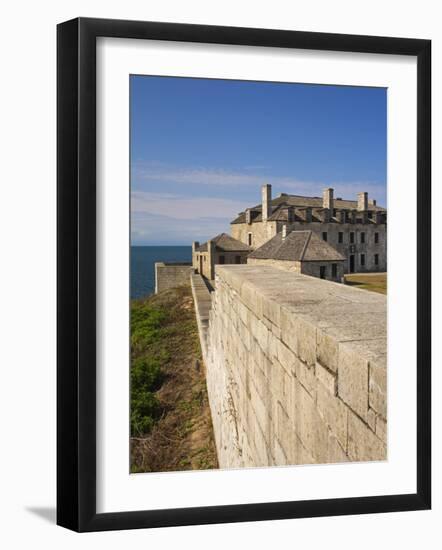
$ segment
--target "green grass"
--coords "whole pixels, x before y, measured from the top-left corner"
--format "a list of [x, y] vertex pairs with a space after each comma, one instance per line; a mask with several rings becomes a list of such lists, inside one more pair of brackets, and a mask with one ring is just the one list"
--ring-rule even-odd
[[383, 294], [387, 294], [387, 277], [386, 273], [374, 274], [366, 274], [360, 273], [358, 274], [349, 274], [345, 275], [345, 280], [347, 285], [354, 286], [366, 290]]
[[161, 384], [163, 377], [163, 366], [169, 359], [169, 354], [164, 345], [164, 326], [167, 322], [168, 312], [164, 307], [151, 305], [142, 301], [133, 301], [131, 307], [131, 436], [141, 436], [149, 433], [160, 413], [160, 404], [154, 393]]

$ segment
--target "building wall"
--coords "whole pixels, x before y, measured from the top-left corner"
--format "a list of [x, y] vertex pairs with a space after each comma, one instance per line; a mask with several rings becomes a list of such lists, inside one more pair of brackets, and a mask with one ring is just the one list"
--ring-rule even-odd
[[251, 224], [231, 224], [231, 236], [244, 243], [249, 245], [248, 238], [248, 234], [252, 232], [252, 240], [251, 247], [256, 248], [267, 242], [271, 238], [277, 234], [277, 222], [271, 221], [268, 222], [255, 222]]
[[301, 273], [301, 263], [296, 261], [287, 261], [268, 259], [249, 258], [247, 260], [247, 265], [261, 265], [270, 267], [274, 267], [278, 269], [295, 273]]
[[214, 278], [215, 269], [215, 265], [222, 264], [243, 264], [247, 263], [247, 257], [250, 252], [248, 251], [224, 252], [216, 250], [211, 253], [207, 252], [201, 252], [195, 251], [193, 254], [193, 259], [192, 264], [198, 273], [200, 273], [207, 278], [211, 280]]
[[[329, 281], [338, 282], [342, 282], [344, 275], [344, 261], [326, 262], [313, 261], [311, 262], [301, 262], [301, 274], [307, 275], [319, 278], [321, 277], [321, 272], [320, 274], [321, 267], [325, 267], [325, 279]], [[336, 266], [336, 276], [333, 276], [332, 266], [334, 263]]]
[[[217, 266], [215, 287], [209, 319], [207, 361], [207, 383], [219, 463], [222, 468], [376, 460], [387, 459], [386, 352], [386, 297], [381, 295], [261, 265], [248, 266]], [[359, 306], [353, 309], [347, 304], [356, 302]]]
[[[383, 272], [387, 271], [387, 258], [386, 225], [370, 223], [363, 224], [359, 223], [351, 224], [308, 222], [296, 222], [289, 226], [289, 230], [311, 230], [322, 237], [322, 233], [327, 232], [327, 242], [347, 258], [344, 268], [346, 273], [350, 272], [350, 255], [354, 255], [355, 267], [355, 272], [372, 272], [376, 271]], [[264, 237], [270, 233], [270, 238], [283, 229], [284, 222], [267, 222], [271, 225], [267, 232], [265, 225], [261, 222], [249, 224], [231, 224], [232, 236], [243, 242], [247, 243], [247, 233], [252, 232], [254, 236], [253, 248], [257, 248], [269, 239]], [[355, 234], [355, 242], [350, 244], [350, 232]], [[343, 232], [343, 243], [339, 243], [339, 232]], [[365, 243], [361, 243], [361, 233], [365, 233]], [[375, 244], [375, 233], [378, 233], [379, 243]], [[361, 258], [362, 253], [365, 257], [365, 265], [362, 265]], [[375, 254], [378, 254], [378, 265], [375, 264]]]
[[[247, 260], [248, 265], [262, 265], [269, 266], [295, 273], [299, 273], [320, 278], [320, 266], [324, 266], [326, 271], [325, 274], [325, 279], [330, 281], [341, 282], [344, 275], [344, 261], [307, 262], [291, 261], [267, 259], [249, 258]], [[332, 277], [332, 264], [336, 264], [336, 277]]]
[[157, 293], [170, 288], [175, 288], [184, 284], [190, 284], [190, 276], [194, 271], [192, 264], [169, 264], [161, 262], [155, 262], [155, 293]]

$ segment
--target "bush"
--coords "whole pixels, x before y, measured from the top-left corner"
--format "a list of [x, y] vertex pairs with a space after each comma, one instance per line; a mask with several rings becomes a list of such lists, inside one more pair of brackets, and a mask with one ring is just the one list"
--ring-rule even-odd
[[131, 400], [131, 436], [141, 436], [149, 432], [152, 428], [160, 409], [158, 400], [152, 392], [139, 392], [133, 393], [132, 391]]

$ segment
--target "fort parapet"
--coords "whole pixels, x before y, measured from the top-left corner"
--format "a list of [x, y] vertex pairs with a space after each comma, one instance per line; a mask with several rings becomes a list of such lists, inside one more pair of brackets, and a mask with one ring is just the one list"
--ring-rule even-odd
[[206, 365], [208, 390], [219, 463], [222, 468], [375, 460], [386, 460], [387, 423], [386, 394], [386, 296], [266, 266], [232, 265], [218, 266], [207, 331]]
[[175, 263], [155, 262], [155, 293], [157, 293], [167, 289], [174, 288], [185, 284], [188, 285], [190, 275], [195, 272], [191, 263]]

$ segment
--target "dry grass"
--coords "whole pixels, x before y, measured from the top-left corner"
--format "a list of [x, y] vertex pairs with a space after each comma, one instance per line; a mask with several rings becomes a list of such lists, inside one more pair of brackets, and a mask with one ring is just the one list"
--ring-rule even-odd
[[167, 331], [167, 341], [163, 342], [170, 358], [162, 368], [164, 375], [164, 382], [155, 394], [159, 401], [162, 413], [149, 434], [142, 437], [131, 437], [131, 469], [133, 473], [148, 472], [211, 469], [218, 467], [204, 372], [193, 303], [190, 287], [182, 287], [147, 298], [152, 307], [167, 308], [169, 312]]
[[361, 273], [356, 274], [349, 274], [345, 275], [346, 284], [359, 288], [383, 294], [387, 294], [387, 273], [369, 273], [365, 274]]

